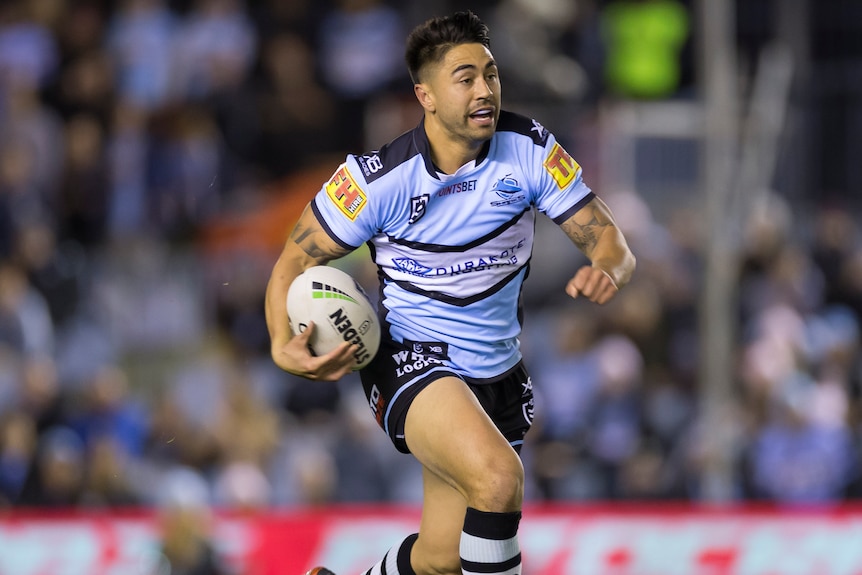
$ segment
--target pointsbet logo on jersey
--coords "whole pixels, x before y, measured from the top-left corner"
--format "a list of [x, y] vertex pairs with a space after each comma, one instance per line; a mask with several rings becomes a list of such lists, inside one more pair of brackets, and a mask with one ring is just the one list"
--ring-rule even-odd
[[581, 168], [577, 162], [571, 157], [559, 143], [555, 143], [549, 155], [543, 164], [545, 168], [554, 179], [560, 190], [565, 189], [574, 179]]
[[345, 165], [342, 165], [335, 173], [332, 178], [326, 186], [326, 191], [328, 196], [344, 215], [352, 221], [355, 219], [367, 203], [367, 197], [354, 179]]

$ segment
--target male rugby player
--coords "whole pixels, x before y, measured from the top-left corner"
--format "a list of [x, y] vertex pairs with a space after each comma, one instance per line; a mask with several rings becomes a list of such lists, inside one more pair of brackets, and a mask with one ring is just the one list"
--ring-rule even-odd
[[608, 207], [584, 184], [580, 167], [540, 122], [502, 110], [499, 70], [491, 52], [487, 26], [469, 11], [427, 21], [410, 32], [405, 58], [424, 117], [417, 127], [370, 154], [349, 156], [304, 210], [273, 269], [267, 291], [266, 308], [273, 360], [284, 370], [314, 380], [336, 381], [352, 369], [354, 351], [348, 343], [326, 355], [313, 357], [306, 346], [312, 330], [291, 336], [284, 301], [291, 281], [306, 268], [340, 258], [367, 242], [380, 277], [379, 314], [384, 332], [378, 354], [360, 374], [373, 416], [399, 451], [412, 454], [423, 465], [423, 510], [418, 531], [397, 544], [367, 573], [375, 575], [450, 574], [520, 574], [521, 556], [517, 537], [525, 478], [518, 451], [532, 422], [532, 384], [519, 352], [520, 312], [519, 298], [533, 247], [535, 217], [538, 211], [556, 222], [591, 263], [574, 271], [564, 290], [573, 298], [582, 296], [603, 305], [631, 278], [636, 262]]

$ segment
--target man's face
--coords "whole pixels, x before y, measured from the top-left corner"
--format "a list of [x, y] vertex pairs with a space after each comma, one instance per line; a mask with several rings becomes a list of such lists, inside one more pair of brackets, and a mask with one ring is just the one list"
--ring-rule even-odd
[[501, 89], [497, 66], [489, 50], [480, 43], [458, 45], [450, 49], [440, 64], [430, 64], [424, 72], [426, 77], [423, 82], [429, 97], [427, 108], [436, 118], [450, 138], [474, 144], [490, 139], [494, 133], [500, 111]]

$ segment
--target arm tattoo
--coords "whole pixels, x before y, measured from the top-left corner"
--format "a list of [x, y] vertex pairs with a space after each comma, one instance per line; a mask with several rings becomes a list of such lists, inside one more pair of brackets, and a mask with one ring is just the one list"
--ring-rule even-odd
[[291, 239], [307, 254], [312, 258], [317, 260], [324, 259], [333, 259], [344, 255], [348, 252], [345, 250], [340, 250], [336, 253], [327, 249], [327, 247], [319, 242], [319, 238], [322, 231], [318, 229], [316, 230], [300, 221], [297, 224], [291, 235]]
[[611, 220], [607, 217], [601, 211], [591, 206], [587, 206], [581, 213], [575, 215], [562, 224], [562, 228], [571, 240], [575, 243], [578, 248], [586, 254], [589, 254], [596, 245], [599, 238], [605, 229], [613, 224]]

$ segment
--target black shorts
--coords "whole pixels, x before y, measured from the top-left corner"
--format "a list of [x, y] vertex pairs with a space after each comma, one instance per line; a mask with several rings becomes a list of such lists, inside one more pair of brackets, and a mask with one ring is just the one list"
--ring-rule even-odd
[[459, 374], [445, 365], [447, 345], [434, 342], [412, 342], [406, 341], [402, 344], [392, 341], [384, 334], [380, 347], [373, 361], [360, 372], [361, 381], [370, 407], [377, 422], [400, 452], [410, 453], [404, 438], [404, 429], [407, 412], [413, 400], [421, 390], [436, 380], [445, 377], [456, 377], [465, 381], [507, 441], [519, 452], [525, 436], [532, 424], [534, 403], [531, 379], [522, 361], [501, 375], [488, 379], [472, 379]]

